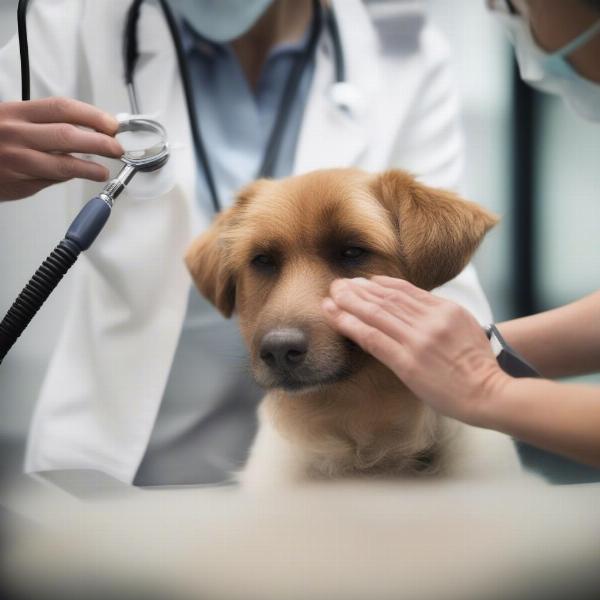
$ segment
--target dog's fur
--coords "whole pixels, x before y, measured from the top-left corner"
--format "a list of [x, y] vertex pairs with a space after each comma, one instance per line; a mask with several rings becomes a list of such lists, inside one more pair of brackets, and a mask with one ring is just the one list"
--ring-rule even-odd
[[[451, 193], [426, 187], [407, 173], [393, 169], [377, 176], [350, 168], [315, 172], [278, 181], [260, 180], [243, 189], [233, 207], [219, 216], [212, 227], [191, 246], [185, 259], [198, 289], [228, 318], [236, 311], [249, 354], [255, 380], [269, 391], [260, 406], [260, 428], [241, 480], [254, 487], [317, 476], [338, 476], [344, 474], [405, 474], [473, 471], [500, 465], [515, 467], [517, 460], [507, 437], [463, 426], [434, 412], [415, 397], [392, 372], [329, 327], [319, 307], [335, 278], [383, 274], [406, 279], [428, 291], [450, 280], [464, 268], [487, 231], [497, 222], [488, 211]], [[309, 343], [303, 364], [292, 373], [278, 370], [261, 359], [261, 346], [268, 332], [293, 329], [304, 333]], [[364, 252], [355, 257], [342, 254], [349, 248], [361, 248]]]

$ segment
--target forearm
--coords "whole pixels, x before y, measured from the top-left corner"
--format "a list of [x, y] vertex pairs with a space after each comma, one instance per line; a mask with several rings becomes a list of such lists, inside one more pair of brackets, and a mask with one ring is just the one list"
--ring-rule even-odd
[[600, 292], [596, 292], [578, 301], [557, 309], [531, 316], [501, 323], [499, 328], [506, 341], [518, 351], [546, 377], [559, 377], [600, 371]]
[[565, 384], [539, 379], [523, 379], [505, 378], [492, 394], [479, 403], [473, 424], [503, 432], [516, 438], [542, 448], [564, 455], [581, 462], [600, 468], [600, 389], [581, 385]]

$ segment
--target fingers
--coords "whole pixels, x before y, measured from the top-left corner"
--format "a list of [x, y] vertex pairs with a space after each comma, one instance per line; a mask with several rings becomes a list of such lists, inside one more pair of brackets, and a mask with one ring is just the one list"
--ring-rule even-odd
[[118, 122], [114, 117], [91, 105], [67, 98], [46, 98], [46, 99], [24, 102], [10, 102], [0, 103], [0, 201], [16, 199], [35, 193], [53, 183], [79, 178], [100, 182], [105, 181], [109, 175], [108, 169], [97, 163], [72, 156], [71, 153], [91, 154], [117, 158], [123, 154], [123, 149], [114, 136], [118, 128]]
[[372, 280], [368, 280], [363, 278], [355, 278], [349, 281], [349, 284], [358, 291], [363, 290], [376, 298], [378, 303], [391, 313], [400, 317], [404, 315], [420, 316], [427, 310], [428, 306], [423, 304], [421, 301], [414, 298], [402, 288], [394, 288], [382, 286]]
[[17, 133], [16, 126], [14, 136], [18, 135], [23, 146], [35, 150], [46, 152], [77, 153], [92, 154], [104, 156], [111, 158], [118, 158], [123, 155], [123, 150], [119, 142], [114, 138], [102, 133], [83, 130], [73, 125], [65, 123], [57, 124], [42, 124], [20, 123]]
[[57, 97], [16, 103], [11, 103], [11, 107], [20, 117], [33, 123], [67, 123], [86, 127], [111, 136], [116, 134], [118, 127], [118, 121], [112, 116], [96, 107], [73, 99]]
[[107, 181], [109, 174], [108, 168], [91, 161], [82, 160], [69, 155], [55, 155], [33, 150], [23, 150], [13, 155], [5, 165], [11, 167], [19, 179], [28, 180], [48, 180], [54, 182], [65, 181], [75, 178], [81, 178], [99, 182]]
[[376, 275], [372, 277], [370, 281], [379, 285], [384, 288], [396, 290], [404, 292], [426, 304], [435, 304], [439, 303], [439, 299], [430, 293], [415, 286], [406, 280], [385, 276]]
[[380, 330], [388, 336], [399, 341], [405, 340], [411, 325], [405, 315], [399, 314], [393, 314], [383, 307], [379, 299], [372, 300], [366, 299], [357, 293], [356, 286], [352, 286], [348, 281], [338, 280], [332, 284], [330, 294], [337, 307], [359, 319], [364, 323]]
[[340, 333], [357, 343], [360, 347], [393, 370], [398, 370], [401, 365], [406, 364], [409, 360], [409, 355], [402, 345], [378, 329], [369, 325], [354, 315], [340, 309], [335, 302], [328, 298], [323, 301], [323, 308], [326, 316]]

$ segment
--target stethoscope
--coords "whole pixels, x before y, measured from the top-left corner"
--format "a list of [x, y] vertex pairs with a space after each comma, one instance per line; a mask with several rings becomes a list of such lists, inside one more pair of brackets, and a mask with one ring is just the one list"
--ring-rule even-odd
[[[307, 44], [294, 65], [286, 81], [273, 127], [268, 139], [267, 146], [256, 178], [273, 177], [284, 134], [303, 73], [314, 56], [319, 39], [324, 25], [328, 29], [332, 42], [335, 73], [335, 80], [330, 92], [333, 101], [343, 109], [349, 109], [352, 91], [346, 81], [345, 64], [339, 31], [333, 11], [318, 0], [313, 0], [313, 16]], [[216, 187], [214, 174], [206, 150], [193, 97], [193, 91], [187, 62], [182, 43], [180, 26], [167, 0], [158, 0], [168, 26], [175, 49], [183, 86], [192, 136], [197, 158], [201, 166], [215, 212], [219, 212], [223, 206]], [[134, 114], [141, 114], [134, 77], [139, 56], [138, 47], [138, 28], [141, 6], [145, 0], [134, 0], [127, 13], [123, 44], [124, 77], [128, 92], [131, 109]]]

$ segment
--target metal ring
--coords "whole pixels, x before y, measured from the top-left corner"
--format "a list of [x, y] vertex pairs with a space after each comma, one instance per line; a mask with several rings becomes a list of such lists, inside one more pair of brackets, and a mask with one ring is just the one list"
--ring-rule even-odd
[[131, 133], [142, 132], [151, 133], [157, 135], [160, 139], [160, 141], [147, 148], [139, 150], [126, 151], [121, 159], [124, 163], [129, 165], [140, 171], [145, 172], [153, 171], [159, 169], [167, 162], [170, 152], [169, 145], [167, 141], [167, 132], [163, 125], [157, 121], [146, 117], [132, 117], [121, 122], [118, 127], [117, 134], [129, 132]]

